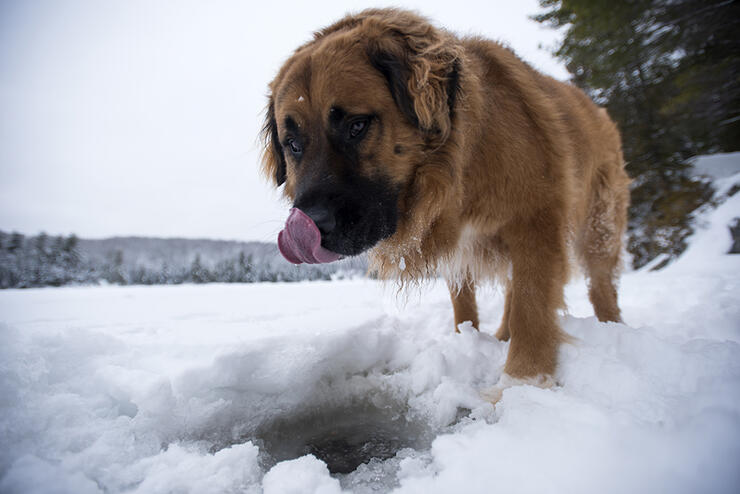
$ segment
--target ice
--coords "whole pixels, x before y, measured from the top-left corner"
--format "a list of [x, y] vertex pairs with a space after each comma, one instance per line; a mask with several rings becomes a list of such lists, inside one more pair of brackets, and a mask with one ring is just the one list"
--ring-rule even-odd
[[684, 256], [661, 271], [626, 272], [619, 288], [625, 324], [598, 322], [592, 312], [583, 280], [577, 279], [566, 288], [569, 309], [560, 322], [575, 342], [562, 346], [555, 388], [545, 390], [525, 385], [507, 389], [495, 407], [482, 399], [478, 391], [497, 383], [509, 346], [493, 337], [503, 311], [503, 295], [491, 288], [480, 289], [481, 333], [463, 323], [455, 335], [447, 287], [442, 281], [398, 299], [395, 288], [364, 279], [312, 283], [138, 287], [84, 287], [1, 291], [0, 300], [0, 493], [254, 493], [323, 492], [328, 493], [567, 492], [572, 493], [737, 492], [740, 478], [740, 256], [727, 255], [726, 222], [740, 213], [739, 193], [704, 214]]

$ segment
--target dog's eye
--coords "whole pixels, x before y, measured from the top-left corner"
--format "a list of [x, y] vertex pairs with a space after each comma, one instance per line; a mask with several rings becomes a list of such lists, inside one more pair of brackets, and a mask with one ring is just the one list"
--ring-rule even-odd
[[295, 139], [291, 138], [287, 140], [287, 144], [291, 151], [294, 155], [300, 155], [302, 152], [302, 147]]
[[350, 123], [349, 128], [349, 139], [356, 139], [364, 133], [370, 121], [366, 118], [362, 118], [354, 121]]

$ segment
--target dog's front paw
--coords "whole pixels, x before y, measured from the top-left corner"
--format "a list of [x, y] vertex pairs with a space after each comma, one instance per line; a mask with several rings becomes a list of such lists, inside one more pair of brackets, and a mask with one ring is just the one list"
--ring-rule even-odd
[[531, 377], [519, 378], [503, 373], [500, 378], [497, 384], [492, 387], [480, 391], [480, 396], [485, 400], [495, 405], [501, 398], [505, 389], [512, 387], [522, 385], [530, 385], [545, 389], [554, 387], [556, 384], [555, 380], [549, 375], [540, 375]]

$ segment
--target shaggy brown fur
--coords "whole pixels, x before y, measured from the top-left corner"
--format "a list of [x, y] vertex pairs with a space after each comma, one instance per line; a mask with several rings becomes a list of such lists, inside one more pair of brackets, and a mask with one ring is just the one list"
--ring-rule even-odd
[[604, 110], [594, 105], [579, 89], [538, 73], [502, 45], [482, 38], [459, 38], [412, 13], [393, 9], [370, 10], [349, 16], [315, 34], [314, 39], [296, 50], [270, 85], [271, 92], [264, 134], [263, 171], [278, 184], [285, 182], [284, 194], [294, 200], [297, 187], [312, 173], [286, 158], [280, 139], [284, 134], [283, 121], [290, 116], [315, 139], [321, 141], [330, 108], [339, 104], [350, 112], [377, 115], [378, 121], [361, 146], [354, 172], [370, 178], [382, 176], [401, 191], [398, 200], [399, 219], [394, 233], [369, 251], [373, 268], [382, 277], [416, 282], [442, 273], [449, 282], [456, 324], [469, 320], [478, 328], [475, 285], [488, 278], [505, 282], [507, 289], [504, 315], [497, 337], [512, 340], [504, 372], [516, 378], [553, 375], [558, 345], [566, 338], [557, 323], [557, 309], [564, 307], [563, 292], [572, 258], [578, 258], [590, 282], [589, 296], [600, 321], [620, 321], [616, 287], [622, 238], [625, 229], [629, 179], [624, 171], [619, 132]]

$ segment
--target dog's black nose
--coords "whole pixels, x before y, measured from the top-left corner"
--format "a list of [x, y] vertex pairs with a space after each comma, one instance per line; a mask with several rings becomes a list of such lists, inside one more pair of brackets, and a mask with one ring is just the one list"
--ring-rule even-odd
[[303, 212], [311, 218], [319, 229], [322, 235], [330, 233], [336, 226], [336, 219], [334, 214], [329, 207], [322, 205], [314, 205], [303, 210]]

